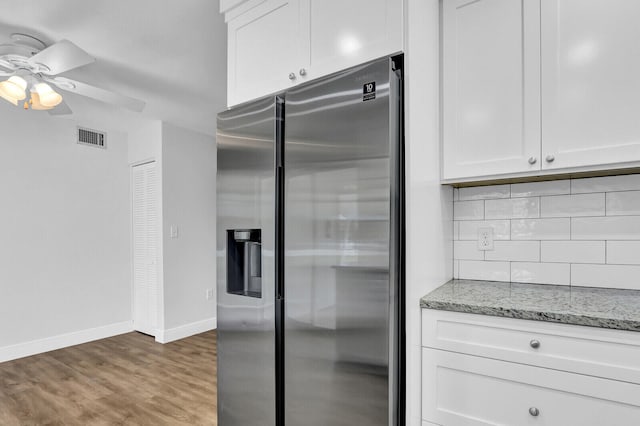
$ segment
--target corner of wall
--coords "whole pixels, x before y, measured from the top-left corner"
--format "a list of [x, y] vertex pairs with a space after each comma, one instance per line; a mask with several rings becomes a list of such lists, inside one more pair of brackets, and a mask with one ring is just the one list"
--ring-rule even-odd
[[213, 317], [168, 329], [161, 329], [157, 331], [155, 338], [156, 342], [164, 344], [209, 331], [217, 328], [217, 319]]

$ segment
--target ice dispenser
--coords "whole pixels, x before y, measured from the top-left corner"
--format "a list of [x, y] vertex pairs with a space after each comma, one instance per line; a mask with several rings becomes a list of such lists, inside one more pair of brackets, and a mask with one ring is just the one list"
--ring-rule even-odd
[[262, 294], [262, 270], [261, 229], [235, 229], [227, 231], [227, 293], [251, 297], [261, 298]]

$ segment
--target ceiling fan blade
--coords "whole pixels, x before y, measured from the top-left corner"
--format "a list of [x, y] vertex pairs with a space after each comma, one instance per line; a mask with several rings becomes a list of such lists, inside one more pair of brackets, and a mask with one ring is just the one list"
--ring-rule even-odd
[[55, 107], [53, 109], [47, 110], [48, 114], [54, 116], [64, 115], [68, 115], [73, 113], [69, 106], [63, 101]]
[[0, 58], [0, 75], [10, 75], [14, 73], [15, 73], [15, 67], [10, 63]]
[[46, 78], [45, 80], [53, 84], [62, 90], [88, 97], [105, 103], [114, 105], [128, 109], [137, 112], [141, 112], [145, 106], [145, 102], [137, 99], [122, 95], [103, 89], [81, 82], [62, 77]]
[[96, 59], [73, 43], [67, 40], [63, 40], [50, 46], [28, 59], [28, 63], [33, 66], [44, 65], [48, 71], [42, 70], [43, 73], [49, 75], [56, 75], [66, 71], [86, 65], [95, 61]]

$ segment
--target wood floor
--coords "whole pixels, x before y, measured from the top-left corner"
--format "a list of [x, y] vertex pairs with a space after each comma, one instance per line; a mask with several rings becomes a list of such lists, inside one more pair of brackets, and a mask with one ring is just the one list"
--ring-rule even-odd
[[212, 331], [164, 345], [156, 343], [153, 338], [139, 333], [131, 333], [0, 364], [0, 426], [21, 425], [216, 425], [216, 333]]

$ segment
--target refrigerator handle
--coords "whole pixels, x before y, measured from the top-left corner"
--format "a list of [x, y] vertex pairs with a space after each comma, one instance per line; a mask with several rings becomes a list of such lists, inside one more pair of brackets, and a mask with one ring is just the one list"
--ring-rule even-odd
[[276, 299], [284, 299], [284, 219], [285, 199], [284, 201], [285, 189], [284, 160], [284, 121], [285, 105], [283, 97], [276, 96], [276, 109], [275, 132], [276, 136], [275, 145], [275, 190], [276, 200], [275, 223], [275, 256], [276, 260], [275, 269], [275, 295]]
[[285, 292], [285, 233], [284, 228], [285, 192], [284, 146], [285, 132], [285, 101], [283, 97], [276, 96], [276, 117], [275, 124], [276, 128], [275, 149], [275, 190], [276, 196], [275, 227], [275, 321], [275, 390], [276, 394], [275, 421], [275, 426], [285, 426], [285, 365], [284, 352], [285, 348], [284, 333], [284, 326], [285, 306], [284, 302]]
[[405, 348], [406, 342], [405, 329], [405, 193], [404, 148], [404, 99], [403, 71], [404, 59], [403, 54], [390, 58], [390, 94], [389, 98], [390, 108], [390, 132], [389, 136], [390, 144], [391, 186], [390, 198], [391, 202], [390, 221], [390, 271], [389, 360], [389, 370], [390, 376], [389, 387], [389, 425], [396, 426], [404, 426], [406, 422], [405, 403], [406, 384], [405, 379]]

